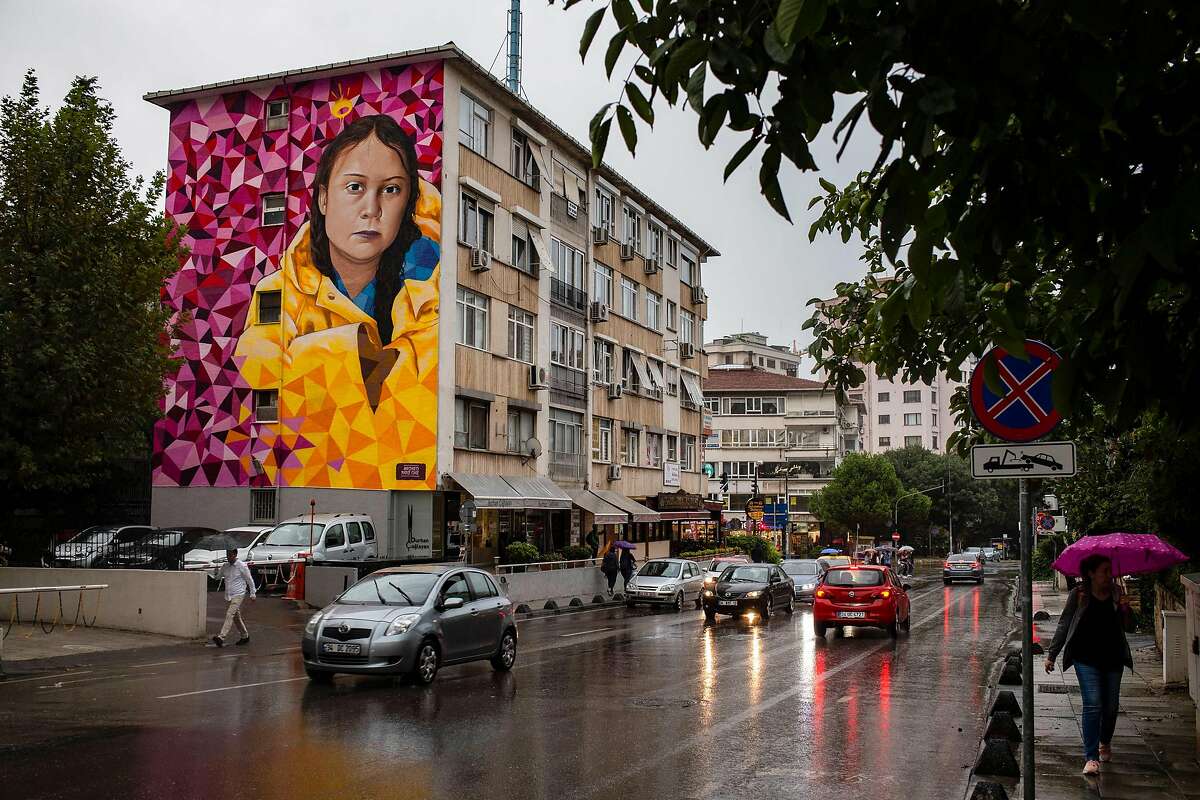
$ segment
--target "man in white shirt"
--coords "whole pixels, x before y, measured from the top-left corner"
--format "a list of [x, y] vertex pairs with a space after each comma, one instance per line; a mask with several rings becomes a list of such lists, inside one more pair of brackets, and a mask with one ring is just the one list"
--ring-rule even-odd
[[247, 565], [238, 559], [238, 549], [228, 549], [227, 554], [227, 562], [221, 566], [221, 576], [224, 581], [226, 599], [228, 603], [226, 617], [219, 635], [212, 637], [213, 643], [218, 647], [222, 647], [235, 622], [242, 635], [235, 644], [244, 645], [250, 641], [249, 633], [241, 613], [241, 607], [247, 597], [252, 600], [256, 599], [254, 580]]

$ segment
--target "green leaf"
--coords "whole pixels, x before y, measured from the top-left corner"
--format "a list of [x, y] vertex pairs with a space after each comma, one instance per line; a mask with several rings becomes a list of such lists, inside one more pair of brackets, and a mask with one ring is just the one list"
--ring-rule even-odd
[[769, 57], [776, 63], [781, 65], [788, 64], [791, 60], [795, 47], [794, 43], [788, 44], [784, 42], [779, 33], [778, 28], [774, 25], [769, 25], [765, 28], [763, 43], [764, 49]]
[[724, 171], [723, 180], [727, 182], [731, 175], [750, 154], [763, 139], [763, 135], [754, 135], [741, 146], [728, 163]]
[[724, 124], [727, 112], [728, 97], [723, 93], [712, 97], [705, 103], [700, 120], [700, 141], [707, 148], [711, 146]]
[[703, 91], [707, 72], [705, 63], [701, 63], [691, 74], [687, 83], [686, 89], [689, 105], [700, 115], [703, 111]]
[[627, 30], [637, 23], [637, 15], [630, 1], [631, 0], [612, 0], [611, 5], [614, 17], [623, 30]]
[[764, 155], [760, 171], [760, 187], [764, 196], [775, 211], [788, 222], [792, 222], [778, 179], [778, 172], [781, 160], [781, 151], [777, 145], [770, 145]]
[[622, 30], [613, 36], [606, 51], [605, 60], [605, 67], [607, 76], [611, 78], [614, 69], [627, 41], [628, 35], [626, 31]]
[[589, 123], [589, 136], [594, 142], [599, 127], [607, 115], [609, 110], [616, 103], [608, 102], [598, 110]]
[[782, 0], [773, 25], [777, 28], [780, 40], [786, 44], [792, 44], [810, 36], [819, 30], [824, 21], [827, 11], [827, 0]]
[[586, 56], [605, 14], [606, 7], [603, 7], [598, 10], [589, 16], [585, 23], [583, 32], [580, 42], [580, 51], [581, 61], [586, 60]]
[[793, 41], [792, 36], [806, 0], [782, 0], [777, 11], [773, 26], [777, 31], [780, 42], [789, 43]]
[[708, 51], [708, 46], [706, 42], [700, 39], [687, 39], [671, 51], [667, 67], [664, 74], [664, 84], [678, 84], [682, 76], [706, 58]]
[[654, 122], [654, 113], [651, 105], [649, 101], [638, 86], [632, 82], [625, 83], [625, 92], [634, 110], [647, 124], [653, 126]]
[[649, 14], [653, 11], [653, 0], [639, 0], [639, 4], [643, 10], [645, 12]]
[[611, 125], [611, 117], [600, 123], [592, 137], [592, 156], [593, 168], [597, 169], [601, 166], [606, 147]]
[[623, 105], [618, 105], [616, 109], [616, 114], [621, 132], [627, 147], [631, 154], [635, 154], [637, 141], [637, 135], [635, 123], [632, 115], [628, 108]]
[[818, 182], [822, 189], [831, 195], [838, 193], [838, 187], [834, 184], [824, 178], [818, 177]]

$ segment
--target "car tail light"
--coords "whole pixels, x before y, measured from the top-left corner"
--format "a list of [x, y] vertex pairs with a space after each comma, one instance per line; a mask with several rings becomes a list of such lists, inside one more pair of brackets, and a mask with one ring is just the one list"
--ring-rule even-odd
[[816, 592], [816, 596], [822, 598], [826, 597], [827, 595], [826, 591], [823, 589], [818, 589]]
[[948, 561], [947, 560], [944, 564], [944, 569], [952, 569], [952, 563]]

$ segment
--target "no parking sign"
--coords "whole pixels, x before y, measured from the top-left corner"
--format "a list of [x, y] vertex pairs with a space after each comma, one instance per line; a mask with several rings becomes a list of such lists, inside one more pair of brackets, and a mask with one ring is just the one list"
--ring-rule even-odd
[[[1013, 354], [998, 346], [987, 352], [973, 371], [970, 383], [970, 399], [972, 410], [983, 428], [1002, 440], [1012, 442], [1029, 442], [1048, 435], [1063, 419], [1054, 407], [1052, 396], [1053, 374], [1063, 361], [1052, 348], [1039, 341], [1025, 340], [1026, 358]], [[1003, 391], [998, 395], [985, 384], [984, 373], [989, 364], [995, 365]]]

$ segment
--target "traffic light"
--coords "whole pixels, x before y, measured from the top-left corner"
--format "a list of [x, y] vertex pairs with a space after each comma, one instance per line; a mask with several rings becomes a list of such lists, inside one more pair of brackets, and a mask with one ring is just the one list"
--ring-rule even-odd
[[756, 498], [759, 494], [759, 489], [757, 477], [756, 475], [753, 480], [752, 487], [752, 496]]
[[727, 494], [729, 490], [729, 476], [728, 472], [722, 472], [720, 476], [721, 485], [721, 494]]

